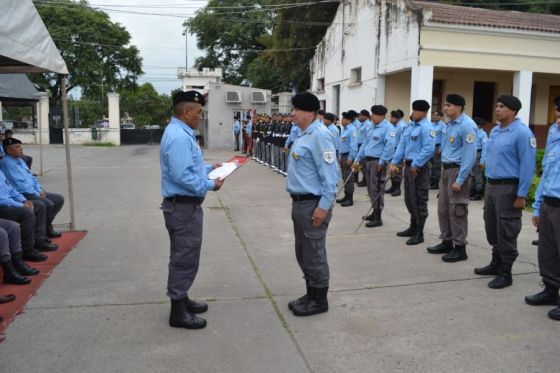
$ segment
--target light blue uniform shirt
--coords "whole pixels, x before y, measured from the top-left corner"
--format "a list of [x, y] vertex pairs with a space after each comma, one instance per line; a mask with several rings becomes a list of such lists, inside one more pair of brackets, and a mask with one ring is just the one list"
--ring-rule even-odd
[[250, 120], [246, 125], [245, 129], [245, 133], [248, 135], [251, 135], [252, 133], [252, 123]]
[[336, 150], [338, 153], [340, 149], [339, 138], [340, 134], [338, 129], [334, 123], [331, 123], [327, 128], [334, 138]]
[[426, 117], [419, 122], [411, 122], [406, 126], [396, 150], [393, 159], [391, 163], [397, 164], [401, 164], [403, 160], [412, 160], [412, 167], [417, 168], [423, 167], [433, 155], [435, 148], [435, 139], [431, 130], [432, 124]]
[[15, 158], [7, 154], [0, 163], [0, 167], [6, 178], [18, 193], [39, 196], [42, 191], [42, 186], [32, 174], [24, 160], [21, 158]]
[[487, 135], [485, 130], [481, 128], [477, 128], [477, 151], [479, 150], [481, 151], [480, 164], [484, 164], [485, 163], [486, 155], [486, 151], [488, 139], [488, 135]]
[[539, 216], [542, 203], [544, 196], [558, 198], [560, 198], [560, 131], [559, 124], [553, 122], [548, 133], [547, 142], [544, 155], [542, 162], [543, 168], [543, 172], [537, 189], [533, 206], [534, 209], [533, 216]]
[[360, 162], [365, 157], [375, 157], [379, 158], [379, 163], [383, 165], [390, 162], [395, 152], [395, 144], [396, 130], [392, 124], [385, 120], [383, 120], [377, 125], [373, 124], [367, 135], [366, 139], [360, 148], [356, 157], [356, 162]]
[[343, 126], [340, 136], [340, 153], [344, 154], [348, 153], [349, 160], [354, 158], [357, 152], [357, 145], [358, 131], [352, 123], [351, 123], [346, 126]]
[[504, 128], [499, 125], [495, 126], [491, 132], [487, 143], [485, 175], [489, 178], [494, 179], [519, 178], [519, 185], [517, 193], [517, 197], [525, 197], [528, 192], [535, 169], [536, 140], [530, 129], [522, 123], [520, 119], [516, 118], [508, 127]]
[[395, 148], [397, 147], [399, 143], [402, 136], [402, 134], [407, 125], [406, 122], [401, 119], [402, 120], [399, 120], [395, 126], [396, 130], [395, 143]]
[[373, 124], [370, 119], [367, 119], [363, 122], [361, 122], [357, 119], [355, 119], [353, 123], [356, 128], [359, 129], [359, 133], [357, 141], [358, 146], [359, 145], [363, 144], [366, 139], [367, 135], [367, 134], [373, 125]]
[[10, 184], [2, 171], [0, 171], [0, 207], [23, 207], [23, 205], [26, 200], [24, 196], [16, 191], [11, 184]]
[[444, 129], [446, 125], [445, 124], [442, 120], [439, 120], [438, 122], [432, 125], [432, 130], [437, 132], [436, 133], [435, 142], [436, 146], [441, 144], [443, 140], [443, 134], [444, 136], [443, 129]]
[[160, 160], [162, 180], [161, 189], [161, 193], [163, 197], [183, 196], [200, 197], [204, 197], [209, 190], [212, 190], [216, 187], [214, 181], [208, 179], [208, 174], [212, 169], [212, 165], [205, 165], [202, 152], [196, 141], [196, 137], [194, 131], [187, 125], [173, 116], [171, 120], [166, 128], [160, 146]]
[[328, 210], [331, 208], [335, 197], [337, 184], [340, 177], [338, 165], [336, 160], [335, 145], [334, 140], [326, 127], [321, 124], [319, 120], [315, 120], [305, 131], [299, 134], [291, 148], [286, 186], [286, 190], [291, 194], [312, 194], [320, 197], [319, 206], [321, 209]]
[[470, 175], [471, 171], [476, 160], [476, 134], [477, 128], [475, 122], [465, 114], [461, 114], [457, 119], [450, 121], [447, 125], [446, 134], [441, 143], [442, 151], [442, 157], [441, 159], [443, 163], [456, 163], [461, 165], [455, 182], [461, 186]]
[[292, 126], [286, 142], [285, 147], [288, 147], [295, 142], [295, 140], [299, 135], [301, 132], [300, 128], [295, 124], [292, 123]]
[[233, 130], [234, 134], [239, 134], [241, 129], [240, 121], [236, 120], [233, 125]]

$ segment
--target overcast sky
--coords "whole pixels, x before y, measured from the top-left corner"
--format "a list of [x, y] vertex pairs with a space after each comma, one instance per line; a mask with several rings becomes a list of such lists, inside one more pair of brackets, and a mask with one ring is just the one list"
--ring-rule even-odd
[[[183, 29], [182, 25], [187, 16], [194, 14], [196, 10], [205, 6], [208, 2], [204, 0], [90, 0], [90, 6], [100, 8], [111, 16], [112, 22], [117, 22], [123, 25], [131, 35], [133, 44], [137, 46], [143, 59], [143, 70], [146, 74], [140, 79], [140, 83], [149, 82], [161, 93], [169, 94], [171, 90], [180, 87], [180, 82], [177, 78], [177, 67], [185, 67], [185, 36], [182, 35]], [[204, 54], [196, 46], [195, 35], [188, 35], [188, 58], [189, 66], [193, 65], [195, 58]], [[138, 13], [147, 13], [170, 14], [174, 17], [151, 14], [136, 14]]]

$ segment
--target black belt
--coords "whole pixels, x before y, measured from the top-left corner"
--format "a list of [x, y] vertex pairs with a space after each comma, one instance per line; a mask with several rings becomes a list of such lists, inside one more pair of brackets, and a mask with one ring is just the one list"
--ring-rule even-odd
[[517, 178], [512, 178], [494, 179], [488, 178], [487, 180], [490, 185], [518, 185], [519, 183], [519, 179]]
[[545, 203], [550, 206], [555, 207], [560, 207], [560, 198], [544, 196], [543, 199], [544, 203]]
[[204, 202], [204, 197], [181, 196], [174, 196], [172, 197], [165, 197], [164, 200], [175, 203], [190, 204], [200, 205]]
[[342, 153], [339, 155], [344, 156], [348, 156], [349, 154], [349, 152], [345, 152], [347, 153]]
[[477, 149], [477, 153], [481, 153], [482, 151], [482, 149]]
[[412, 159], [408, 159], [406, 160], [405, 161], [405, 165], [407, 166], [411, 166], [413, 161]]
[[293, 201], [298, 202], [298, 201], [317, 200], [321, 198], [322, 197], [311, 194], [290, 194], [291, 197]]
[[445, 169], [449, 169], [460, 168], [460, 165], [456, 163], [442, 163], [442, 167]]
[[365, 158], [364, 156], [364, 161], [377, 161], [381, 158], [377, 157], [370, 157], [366, 156]]
[[435, 144], [436, 147], [441, 147], [441, 144]]

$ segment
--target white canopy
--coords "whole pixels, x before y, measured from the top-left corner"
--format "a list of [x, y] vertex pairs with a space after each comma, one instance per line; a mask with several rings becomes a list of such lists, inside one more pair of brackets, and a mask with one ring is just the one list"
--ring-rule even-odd
[[1, 0], [0, 23], [0, 73], [35, 72], [44, 72], [48, 71], [63, 74], [69, 74], [65, 63], [31, 0]]

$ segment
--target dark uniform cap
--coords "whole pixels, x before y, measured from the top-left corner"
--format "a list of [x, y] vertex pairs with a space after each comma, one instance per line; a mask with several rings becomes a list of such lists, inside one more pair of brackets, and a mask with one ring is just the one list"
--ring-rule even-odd
[[381, 105], [375, 105], [371, 107], [371, 110], [372, 114], [379, 115], [386, 115], [386, 114], [388, 110], [385, 106]]
[[430, 105], [427, 101], [423, 100], [417, 100], [412, 103], [412, 109], [415, 111], [420, 111], [425, 112], [429, 111], [430, 107]]
[[357, 112], [353, 110], [349, 110], [347, 113], [352, 116], [350, 119], [354, 119], [354, 118], [358, 117], [358, 113]]
[[331, 113], [325, 113], [324, 116], [325, 119], [330, 121], [333, 122], [335, 121], [335, 115]]
[[476, 123], [478, 127], [484, 126], [485, 124], [485, 119], [484, 119], [480, 117], [474, 117], [472, 118], [475, 123]]
[[393, 110], [395, 111], [391, 111], [391, 117], [392, 117], [399, 119], [403, 119], [401, 118], [405, 115], [404, 114], [401, 110]]
[[352, 120], [355, 118], [348, 112], [344, 112], [343, 111], [342, 116], [344, 119]]
[[514, 111], [519, 111], [522, 107], [521, 101], [516, 97], [515, 96], [505, 95], [500, 95], [502, 96], [498, 97], [497, 102], [499, 102]]
[[323, 110], [319, 110], [318, 113], [318, 115], [323, 115], [324, 116], [326, 112]]
[[183, 102], [188, 102], [197, 103], [204, 107], [205, 103], [205, 99], [203, 95], [197, 91], [191, 90], [192, 91], [187, 91], [185, 92], [181, 91], [174, 94], [172, 98], [173, 106], [175, 106], [180, 103]]
[[2, 144], [5, 150], [9, 145], [18, 144], [19, 144], [23, 143], [19, 140], [14, 138], [7, 138], [2, 141]]
[[448, 94], [446, 97], [446, 102], [458, 106], [465, 106], [466, 102], [464, 97], [460, 95], [456, 94]]
[[320, 108], [320, 104], [318, 98], [314, 95], [308, 92], [303, 92], [292, 97], [292, 103], [293, 107], [304, 111], [313, 112], [317, 112]]
[[364, 109], [365, 110], [361, 110], [360, 113], [362, 116], [366, 116], [369, 117], [370, 115], [369, 111], [368, 111]]

